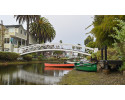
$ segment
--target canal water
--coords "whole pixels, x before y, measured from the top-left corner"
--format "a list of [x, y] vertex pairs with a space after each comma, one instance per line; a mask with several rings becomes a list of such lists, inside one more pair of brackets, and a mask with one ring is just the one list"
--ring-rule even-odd
[[42, 64], [30, 64], [18, 65], [14, 65], [4, 66], [0, 67], [0, 85], [55, 85], [59, 82], [62, 77], [70, 71], [73, 69], [71, 68], [58, 68], [46, 67], [45, 68], [44, 63], [40, 63]]

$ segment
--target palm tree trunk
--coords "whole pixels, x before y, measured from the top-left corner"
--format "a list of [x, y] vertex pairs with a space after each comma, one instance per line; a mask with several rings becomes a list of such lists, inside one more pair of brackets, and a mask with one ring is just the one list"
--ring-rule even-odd
[[27, 47], [29, 44], [29, 19], [27, 22]]
[[41, 41], [40, 34], [39, 32], [39, 34], [39, 45]]

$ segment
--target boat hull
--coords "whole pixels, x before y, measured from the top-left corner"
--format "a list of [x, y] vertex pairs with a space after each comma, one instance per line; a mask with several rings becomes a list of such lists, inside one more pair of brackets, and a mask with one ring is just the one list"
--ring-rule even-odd
[[76, 66], [75, 65], [75, 69], [78, 70], [91, 72], [96, 72], [97, 70], [97, 64], [85, 64]]
[[45, 63], [44, 65], [48, 67], [60, 67], [62, 68], [65, 67], [63, 68], [72, 67], [70, 68], [74, 67], [74, 64], [51, 64]]

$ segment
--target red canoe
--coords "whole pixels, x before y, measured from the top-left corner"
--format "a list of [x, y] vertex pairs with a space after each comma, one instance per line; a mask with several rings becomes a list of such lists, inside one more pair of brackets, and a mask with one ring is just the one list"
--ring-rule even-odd
[[48, 67], [74, 67], [74, 64], [51, 64], [45, 63], [44, 65]]

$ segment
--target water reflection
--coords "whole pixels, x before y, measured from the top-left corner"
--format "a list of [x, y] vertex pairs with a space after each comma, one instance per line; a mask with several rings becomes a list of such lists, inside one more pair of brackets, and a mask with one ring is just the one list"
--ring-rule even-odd
[[61, 68], [63, 69], [55, 68], [50, 68], [44, 67], [44, 66], [43, 62], [42, 64], [38, 64], [22, 65], [18, 65], [8, 66], [0, 67], [0, 84], [3, 85], [36, 85], [34, 84], [48, 85], [57, 84], [57, 82], [59, 82], [62, 77], [62, 75], [63, 77], [65, 73], [66, 74], [71, 70], [73, 69], [69, 68]]

